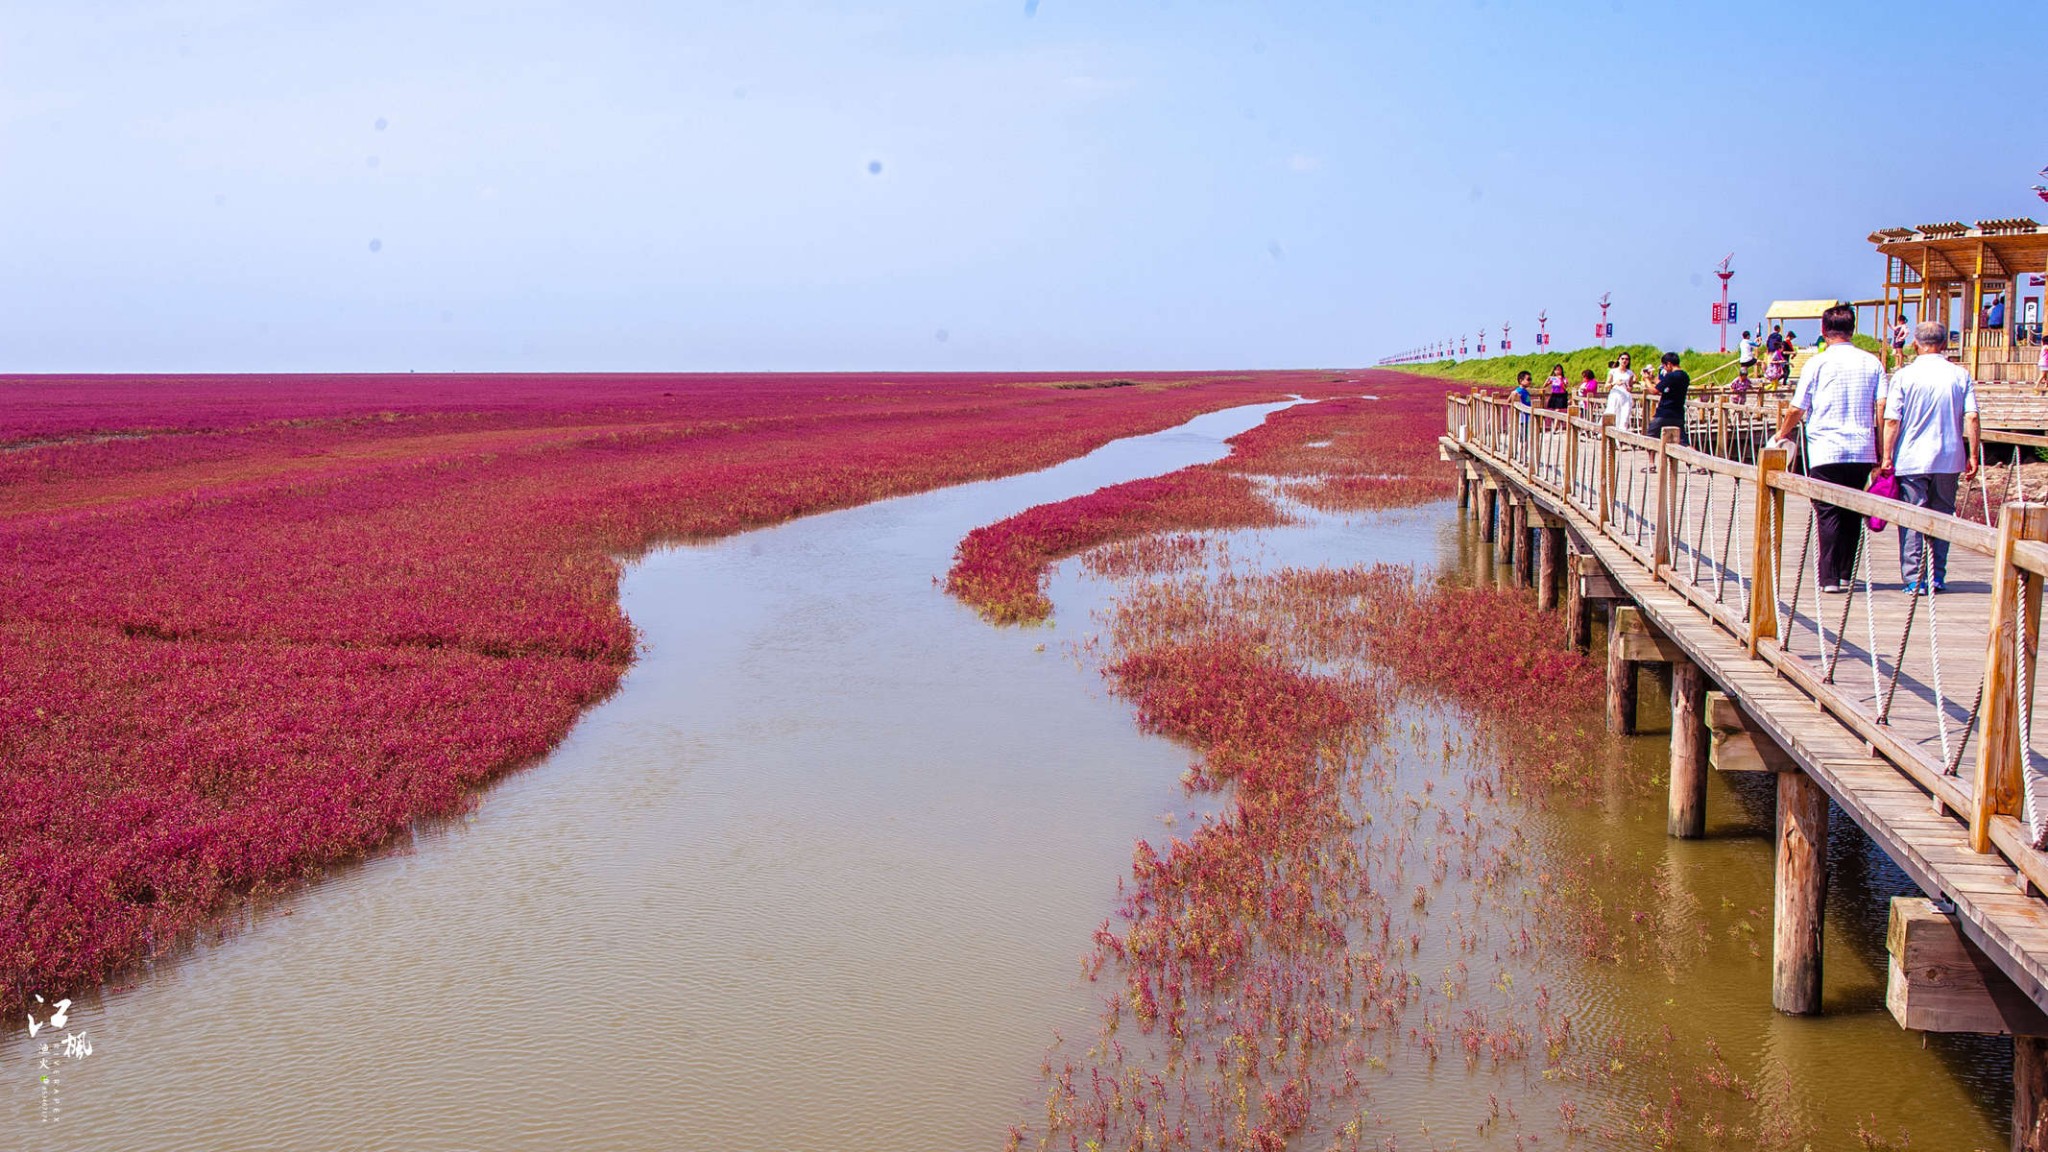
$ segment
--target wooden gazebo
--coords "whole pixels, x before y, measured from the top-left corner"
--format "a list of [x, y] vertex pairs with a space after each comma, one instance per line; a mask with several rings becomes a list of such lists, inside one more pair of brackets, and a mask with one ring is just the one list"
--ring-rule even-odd
[[[2024, 317], [2021, 306], [2032, 277], [2048, 272], [2048, 228], [2027, 217], [1982, 221], [1973, 226], [1958, 222], [1879, 230], [1868, 237], [1888, 262], [1882, 313], [1887, 328], [1909, 309], [1916, 321], [1932, 320], [1946, 325], [1952, 333], [1952, 353], [1980, 380], [2033, 383], [2041, 333], [2039, 291], [2033, 292], [2036, 314]], [[2005, 316], [1996, 328], [1980, 324], [1987, 301], [2002, 296]]]

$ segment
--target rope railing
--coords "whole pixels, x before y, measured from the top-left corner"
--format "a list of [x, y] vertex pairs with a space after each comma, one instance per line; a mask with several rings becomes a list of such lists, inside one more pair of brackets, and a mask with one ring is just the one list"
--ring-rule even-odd
[[[2047, 812], [2037, 801], [2045, 759], [2034, 747], [2032, 725], [2042, 590], [2048, 583], [2048, 505], [2027, 504], [2011, 468], [2002, 491], [1981, 487], [1982, 524], [1788, 471], [1785, 452], [1770, 445], [1781, 402], [1753, 396], [1742, 403], [1713, 396], [1688, 403], [1686, 428], [1656, 440], [1562, 412], [1517, 408], [1500, 396], [1460, 397], [1468, 437], [1495, 466], [1555, 501], [1579, 533], [1609, 541], [1652, 578], [1674, 591], [1802, 690], [1933, 796], [1938, 806], [1968, 818], [1978, 850], [2002, 852], [2039, 887], [2048, 888]], [[1859, 537], [1845, 592], [1823, 591], [1817, 523], [1826, 507], [1840, 508]], [[1944, 543], [1958, 581], [1941, 595], [1914, 595], [1904, 585], [1933, 586], [1939, 569], [1934, 543]], [[1918, 541], [1917, 571], [1891, 581], [1911, 538]], [[1974, 650], [1979, 676], [1957, 671], [1956, 651]], [[1866, 530], [1872, 516], [1895, 526], [1883, 534]]]

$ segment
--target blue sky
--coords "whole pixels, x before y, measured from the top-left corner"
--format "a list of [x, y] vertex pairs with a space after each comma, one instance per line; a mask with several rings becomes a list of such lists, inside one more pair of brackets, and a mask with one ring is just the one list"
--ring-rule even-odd
[[1582, 343], [1609, 289], [1619, 338], [1711, 347], [1712, 265], [1734, 251], [1737, 299], [1758, 315], [1770, 298], [1874, 294], [1882, 266], [1863, 239], [1876, 226], [2048, 212], [2027, 189], [2047, 159], [2038, 4], [1919, 5], [1357, 4], [976, 0], [855, 4], [732, 2], [17, 3], [0, 19], [0, 371], [1097, 369], [1356, 366], [1425, 340], [1513, 322], [1520, 346], [1544, 308], [1563, 346]]

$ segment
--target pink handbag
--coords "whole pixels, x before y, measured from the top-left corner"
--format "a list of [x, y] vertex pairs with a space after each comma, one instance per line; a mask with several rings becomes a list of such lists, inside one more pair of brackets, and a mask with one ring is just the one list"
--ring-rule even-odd
[[[1900, 493], [1895, 474], [1885, 472], [1874, 477], [1867, 490], [1869, 494], [1895, 500], [1899, 498]], [[1871, 532], [1883, 532], [1888, 522], [1878, 516], [1870, 516], [1868, 520], [1868, 526]]]

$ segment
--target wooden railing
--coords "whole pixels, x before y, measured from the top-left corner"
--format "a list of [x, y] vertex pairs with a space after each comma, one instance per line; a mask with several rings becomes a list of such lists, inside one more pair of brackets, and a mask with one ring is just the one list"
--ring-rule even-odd
[[[2031, 732], [2042, 588], [2048, 581], [2048, 505], [2008, 503], [1995, 528], [1789, 472], [1785, 450], [1765, 446], [1783, 402], [1706, 397], [1689, 403], [1686, 442], [1674, 428], [1655, 439], [1580, 416], [1516, 405], [1500, 394], [1477, 391], [1450, 401], [1453, 432], [1490, 465], [1579, 518], [1578, 530], [1608, 539], [1647, 575], [1680, 595], [1724, 632], [1745, 658], [1772, 666], [1928, 792], [1941, 807], [1966, 817], [1976, 850], [2002, 854], [2037, 888], [2048, 891], [2048, 856], [2036, 849], [2036, 826], [2048, 826], [2048, 786]], [[1874, 537], [1865, 535], [1853, 592], [1824, 594], [1818, 589], [1816, 517], [1828, 507], [1883, 520], [1920, 535], [1928, 569], [1930, 540], [1948, 544], [1950, 572], [1989, 585], [1937, 596], [1913, 596], [1878, 567]]]

